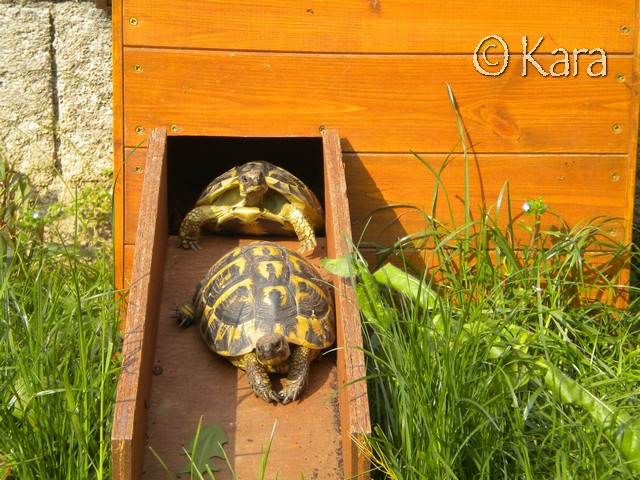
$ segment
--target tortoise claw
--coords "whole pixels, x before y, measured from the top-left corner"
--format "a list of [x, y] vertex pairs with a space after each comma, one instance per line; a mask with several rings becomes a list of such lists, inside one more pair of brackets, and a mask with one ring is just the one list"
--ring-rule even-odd
[[262, 399], [268, 403], [272, 403], [277, 404], [282, 402], [282, 395], [274, 390], [273, 389], [259, 388], [253, 388], [253, 393], [254, 391], [255, 396]]
[[267, 372], [264, 366], [260, 364], [255, 353], [247, 354], [245, 368], [249, 385], [256, 397], [260, 398], [269, 403], [273, 402], [273, 403], [277, 404], [281, 402], [282, 398], [281, 394], [275, 391], [272, 386]]
[[192, 325], [195, 321], [192, 314], [186, 310], [185, 306], [175, 309], [175, 313], [169, 318], [174, 318], [178, 320], [178, 328], [186, 328]]
[[179, 246], [185, 249], [190, 250], [197, 251], [201, 250], [201, 247], [198, 241], [184, 238], [181, 238], [179, 242]]
[[264, 393], [260, 397], [268, 403], [272, 403], [277, 404], [282, 402], [282, 398], [280, 394], [272, 390], [271, 392], [262, 392]]
[[296, 400], [304, 389], [305, 383], [300, 381], [289, 381], [285, 387], [280, 394], [282, 404], [286, 405], [291, 402]]
[[190, 326], [194, 323], [194, 319], [187, 317], [183, 315], [176, 315], [179, 321], [178, 326], [180, 328], [186, 328]]
[[299, 250], [301, 254], [302, 253], [309, 252], [309, 253], [313, 252], [317, 244], [315, 237], [313, 237], [301, 241]]

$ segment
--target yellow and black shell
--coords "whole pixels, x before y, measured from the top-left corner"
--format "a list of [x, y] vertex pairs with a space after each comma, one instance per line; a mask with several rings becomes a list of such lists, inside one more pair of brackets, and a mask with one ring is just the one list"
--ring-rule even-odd
[[226, 216], [224, 221], [212, 222], [204, 226], [215, 231], [258, 235], [266, 233], [280, 235], [291, 235], [295, 233], [291, 223], [282, 221], [281, 214], [284, 206], [288, 204], [294, 207], [302, 213], [311, 227], [315, 230], [324, 227], [324, 211], [316, 195], [309, 189], [307, 185], [287, 170], [266, 161], [252, 161], [230, 169], [216, 178], [205, 188], [196, 202], [195, 206], [214, 205], [231, 210], [243, 202], [240, 190], [240, 179], [248, 172], [260, 171], [265, 179], [268, 189], [261, 200], [260, 209], [253, 211], [249, 209], [239, 210], [234, 214]]
[[335, 321], [331, 294], [326, 283], [315, 268], [304, 258], [294, 251], [272, 242], [256, 242], [233, 249], [215, 263], [197, 287], [192, 304], [194, 317], [206, 342], [213, 351], [228, 358], [242, 368], [242, 356], [253, 351], [257, 340], [266, 334], [274, 332], [282, 334], [289, 343], [306, 347], [319, 351], [333, 344], [335, 337]]

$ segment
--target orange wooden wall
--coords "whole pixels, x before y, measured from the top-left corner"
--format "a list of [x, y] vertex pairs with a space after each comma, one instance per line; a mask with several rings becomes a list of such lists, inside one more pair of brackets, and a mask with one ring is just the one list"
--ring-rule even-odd
[[[370, 211], [385, 205], [400, 203], [429, 207], [435, 178], [410, 152], [419, 152], [437, 169], [451, 150], [460, 150], [458, 130], [446, 86], [452, 89], [472, 145], [470, 180], [472, 205], [493, 204], [506, 180], [517, 209], [525, 199], [541, 197], [571, 224], [603, 214], [624, 219], [612, 232], [621, 240], [629, 240], [633, 205], [638, 106], [638, 2], [589, 0], [563, 3], [488, 0], [483, 2], [414, 0], [267, 0], [252, 2], [213, 0], [113, 0], [114, 68], [115, 167], [117, 184], [115, 236], [118, 286], [126, 286], [132, 257], [144, 161], [146, 135], [152, 127], [164, 127], [173, 135], [220, 136], [318, 136], [322, 127], [337, 128], [341, 133], [354, 235], [358, 239]], [[522, 36], [527, 36], [529, 51], [541, 36], [545, 39], [532, 56], [546, 71], [560, 57], [551, 54], [554, 49], [602, 49], [607, 55], [607, 76], [592, 77], [586, 67], [600, 55], [578, 57], [578, 74], [565, 77], [542, 76], [530, 63], [524, 77]], [[509, 68], [500, 76], [484, 76], [475, 69], [472, 55], [483, 38], [499, 34], [510, 50]], [[409, 214], [392, 221], [403, 209], [376, 216], [364, 235], [366, 240], [391, 243], [398, 237], [421, 228], [421, 215]], [[454, 154], [442, 177], [458, 210], [463, 184], [463, 158]]]

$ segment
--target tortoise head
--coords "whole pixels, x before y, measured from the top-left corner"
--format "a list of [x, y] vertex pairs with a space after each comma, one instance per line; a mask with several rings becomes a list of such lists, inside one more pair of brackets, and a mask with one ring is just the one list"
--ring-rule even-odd
[[262, 202], [263, 195], [268, 191], [268, 186], [263, 172], [257, 168], [253, 170], [249, 170], [241, 174], [238, 179], [239, 185], [239, 192], [242, 197], [246, 199], [245, 205], [249, 206], [259, 206]]
[[270, 333], [261, 337], [256, 343], [255, 351], [259, 361], [266, 366], [273, 366], [278, 365], [286, 361], [290, 355], [290, 347], [284, 336], [278, 333]]

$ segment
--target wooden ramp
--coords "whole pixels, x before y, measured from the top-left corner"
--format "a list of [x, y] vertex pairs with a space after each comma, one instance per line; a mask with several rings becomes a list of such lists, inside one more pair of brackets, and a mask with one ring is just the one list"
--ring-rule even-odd
[[[301, 478], [302, 473], [305, 479], [336, 479], [342, 476], [340, 430], [336, 392], [337, 378], [335, 353], [329, 353], [313, 363], [308, 387], [300, 400], [287, 405], [269, 404], [255, 397], [249, 387], [244, 373], [208, 349], [197, 328], [179, 329], [175, 319], [169, 318], [177, 306], [192, 298], [196, 285], [215, 261], [232, 248], [256, 240], [231, 237], [203, 237], [201, 252], [187, 251], [177, 247], [177, 238], [171, 236], [168, 246], [152, 381], [147, 424], [147, 448], [145, 452], [143, 478], [157, 479], [167, 477], [163, 467], [149, 449], [153, 449], [172, 472], [176, 472], [188, 462], [180, 452], [194, 434], [201, 416], [203, 424], [218, 423], [229, 436], [224, 449], [239, 479], [258, 478], [261, 459], [266, 453], [271, 432], [276, 425], [268, 460], [267, 478]], [[323, 238], [322, 243], [308, 259], [318, 267], [320, 257], [327, 256]], [[221, 470], [215, 479], [223, 480], [233, 478], [223, 460], [214, 462]], [[298, 241], [277, 239], [278, 243], [297, 250]]]
[[[204, 426], [216, 422], [228, 435], [225, 451], [237, 479], [257, 478], [273, 431], [273, 442], [268, 453], [267, 478], [304, 479], [369, 478], [368, 458], [357, 445], [370, 433], [369, 408], [365, 381], [357, 381], [365, 376], [360, 320], [353, 290], [348, 280], [326, 275], [333, 286], [336, 320], [336, 348], [312, 363], [310, 383], [300, 399], [288, 405], [273, 405], [255, 397], [249, 387], [244, 373], [208, 349], [197, 328], [180, 329], [172, 315], [178, 307], [192, 298], [197, 284], [215, 262], [232, 248], [257, 239], [219, 236], [202, 236], [200, 252], [179, 249], [177, 237], [168, 234], [166, 131], [160, 129], [152, 131], [146, 162], [122, 353], [123, 365], [119, 379], [112, 435], [113, 480], [169, 478], [189, 462], [182, 450], [195, 434], [201, 418]], [[322, 272], [319, 260], [324, 257], [338, 258], [346, 253], [344, 237], [351, 238], [344, 174], [337, 131], [327, 130], [323, 135], [323, 166], [325, 177], [325, 236], [318, 236], [318, 247], [306, 257]], [[217, 480], [234, 479], [224, 461], [216, 461], [221, 470], [216, 476]], [[300, 246], [296, 239], [268, 238], [296, 250]]]

